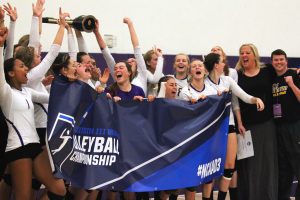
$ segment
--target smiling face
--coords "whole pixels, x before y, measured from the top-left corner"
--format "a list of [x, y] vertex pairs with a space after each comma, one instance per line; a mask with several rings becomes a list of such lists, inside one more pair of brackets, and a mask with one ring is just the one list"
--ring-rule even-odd
[[251, 48], [250, 46], [244, 45], [246, 46], [242, 46], [240, 50], [240, 53], [239, 53], [241, 65], [244, 66], [242, 67], [246, 69], [255, 68], [256, 66], [256, 62], [255, 58], [256, 60], [254, 53]]
[[169, 78], [165, 84], [166, 91], [165, 92], [165, 98], [169, 98], [174, 99], [176, 98], [177, 90], [177, 84], [174, 78], [170, 78], [170, 80]]
[[286, 59], [285, 55], [273, 55], [272, 58], [272, 64], [277, 74], [278, 75], [282, 75], [286, 72], [288, 67], [287, 64], [288, 66], [287, 57]]
[[118, 85], [119, 84], [124, 84], [126, 82], [130, 82], [130, 77], [131, 73], [128, 69], [125, 63], [126, 62], [120, 62], [116, 64], [114, 68], [114, 78]]
[[192, 78], [192, 79], [199, 80], [203, 79], [206, 73], [206, 70], [204, 66], [203, 62], [202, 62], [199, 60], [195, 60], [191, 62], [190, 69], [190, 74]]
[[178, 73], [180, 74], [187, 73], [189, 64], [189, 60], [187, 56], [188, 55], [181, 54], [177, 54], [179, 55], [176, 55], [174, 63], [174, 67], [176, 74]]

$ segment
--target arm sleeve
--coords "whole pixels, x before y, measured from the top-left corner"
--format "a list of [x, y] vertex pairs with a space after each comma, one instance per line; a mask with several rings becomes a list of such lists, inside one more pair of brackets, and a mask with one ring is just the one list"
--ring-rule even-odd
[[239, 110], [240, 109], [239, 104], [238, 98], [233, 94], [232, 97], [232, 107], [233, 111]]
[[7, 115], [10, 109], [10, 102], [12, 102], [12, 95], [10, 86], [8, 84], [5, 79], [4, 68], [3, 51], [3, 47], [0, 47], [0, 103], [3, 113]]
[[56, 44], [52, 44], [49, 51], [45, 57], [39, 65], [33, 68], [29, 71], [27, 75], [28, 81], [28, 85], [41, 81], [44, 77], [44, 76], [51, 66], [58, 54], [61, 46]]
[[71, 33], [68, 33], [68, 49], [69, 55], [72, 59], [72, 60], [76, 61], [77, 52], [75, 43], [75, 39], [73, 34], [73, 30]]
[[237, 69], [229, 68], [229, 76], [236, 82], [238, 82], [238, 75], [236, 70]]
[[137, 63], [137, 67], [138, 75], [140, 75], [143, 80], [147, 83], [147, 70], [146, 65], [144, 59], [142, 55], [141, 49], [139, 47], [135, 47], [134, 50], [134, 55]]
[[35, 102], [43, 104], [48, 104], [49, 100], [49, 94], [47, 93], [39, 92], [30, 88], [26, 88], [29, 89], [32, 97], [32, 101]]
[[253, 96], [247, 94], [244, 90], [240, 88], [238, 84], [230, 77], [226, 76], [226, 77], [230, 84], [230, 88], [232, 91], [232, 93], [238, 97], [246, 103], [251, 104], [251, 98], [252, 100]]
[[102, 51], [102, 54], [105, 60], [107, 65], [108, 65], [110, 72], [111, 76], [113, 76], [114, 72], [114, 67], [116, 63], [109, 50], [107, 46], [106, 49], [105, 47]]
[[39, 28], [39, 18], [35, 16], [33, 16], [32, 19], [30, 31], [29, 40], [29, 45], [27, 45], [35, 48], [38, 48], [40, 43]]
[[88, 49], [86, 45], [86, 43], [81, 33], [82, 32], [78, 32], [81, 34], [77, 35], [77, 40], [79, 52], [83, 52], [88, 53]]
[[159, 56], [161, 57], [158, 57], [158, 59], [156, 67], [154, 74], [153, 74], [147, 70], [147, 81], [153, 84], [154, 84], [158, 83], [159, 79], [164, 76], [163, 73], [163, 65], [164, 61], [163, 57]]
[[14, 41], [15, 23], [14, 21], [10, 21], [9, 30], [8, 36], [6, 41], [7, 43], [5, 44], [7, 44], [4, 54], [4, 60], [6, 60], [13, 57], [13, 53]]

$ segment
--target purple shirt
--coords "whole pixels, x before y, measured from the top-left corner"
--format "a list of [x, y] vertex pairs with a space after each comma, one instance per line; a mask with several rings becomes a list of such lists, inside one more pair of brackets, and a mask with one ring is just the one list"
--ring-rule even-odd
[[132, 100], [134, 96], [140, 96], [145, 97], [144, 91], [143, 91], [141, 87], [131, 84], [132, 87], [130, 91], [128, 92], [123, 91], [118, 88], [114, 91], [112, 91], [107, 87], [105, 90], [105, 92], [110, 93], [112, 97], [117, 96], [121, 98], [121, 100]]

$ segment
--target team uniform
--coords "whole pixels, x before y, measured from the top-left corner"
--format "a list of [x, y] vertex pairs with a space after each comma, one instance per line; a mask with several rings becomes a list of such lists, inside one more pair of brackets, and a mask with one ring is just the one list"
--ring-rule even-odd
[[207, 85], [204, 84], [204, 86], [202, 90], [198, 90], [195, 88], [190, 84], [186, 85], [188, 86], [183, 87], [180, 94], [180, 98], [184, 100], [189, 101], [192, 99], [199, 99], [200, 95], [204, 95], [206, 96], [210, 95], [214, 95], [215, 93], [214, 89], [211, 86]]
[[[60, 50], [60, 45], [54, 44], [52, 44], [49, 51], [46, 56], [41, 62], [40, 64], [30, 70], [27, 75], [28, 81], [28, 82], [26, 86], [31, 88], [36, 91], [43, 93], [48, 94], [48, 92], [46, 88], [42, 83], [44, 76], [51, 66], [58, 54]], [[46, 141], [45, 134], [46, 136], [47, 118], [48, 104], [41, 104], [39, 103], [34, 101], [34, 109], [35, 125], [37, 129], [40, 139], [41, 144], [44, 145]]]
[[182, 79], [177, 79], [175, 75], [172, 77], [174, 77], [177, 85], [177, 92], [176, 99], [180, 99], [181, 97], [181, 91], [186, 85], [187, 87], [189, 83], [188, 82], [188, 75], [186, 78]]
[[[292, 90], [285, 81], [284, 76], [292, 76], [294, 84], [300, 89], [300, 82], [299, 78], [297, 74], [294, 70], [289, 70], [281, 76], [274, 76], [272, 84], [273, 106], [273, 115], [275, 119], [277, 132], [278, 142], [279, 184], [279, 199], [289, 199], [290, 195], [291, 187], [293, 180], [294, 174], [299, 181], [300, 179], [300, 114], [300, 104]], [[298, 184], [296, 195], [296, 199], [300, 198], [300, 193], [299, 182]]]
[[[249, 95], [239, 87], [237, 83], [229, 76], [222, 76], [224, 75], [220, 76], [219, 83], [217, 84], [215, 84], [208, 76], [205, 80], [205, 84], [211, 86], [214, 90], [214, 94], [215, 96], [218, 92], [218, 91], [222, 92], [227, 90], [228, 91], [232, 91], [233, 95], [240, 98], [241, 99], [246, 103], [250, 104], [253, 97], [254, 96]], [[229, 133], [234, 133], [235, 131], [234, 127], [235, 123], [234, 122], [234, 118], [233, 113], [231, 108], [230, 112], [229, 125]], [[232, 104], [236, 104], [236, 102], [232, 100]], [[234, 108], [237, 105], [233, 105]]]
[[[148, 82], [152, 84], [156, 84], [163, 75], [162, 71], [163, 69], [163, 57], [158, 57], [158, 61], [156, 69], [154, 74], [153, 74], [149, 71], [147, 69], [142, 53], [140, 47], [135, 47], [134, 50], [134, 56], [136, 60], [137, 64], [137, 76], [133, 79], [131, 83], [142, 88], [144, 92], [144, 94], [148, 94], [148, 90], [147, 83]], [[111, 55], [108, 48], [103, 48], [102, 51], [103, 56], [110, 70], [111, 75], [113, 76], [115, 63], [114, 59]], [[154, 92], [150, 91], [150, 94]]]
[[47, 94], [37, 92], [29, 88], [23, 87], [21, 91], [10, 87], [6, 82], [4, 74], [3, 63], [3, 48], [0, 48], [0, 103], [3, 113], [6, 118], [9, 132], [8, 137], [5, 156], [5, 159], [8, 163], [15, 160], [23, 158], [31, 158], [33, 159], [42, 151], [38, 134], [37, 135], [34, 119], [34, 110], [33, 101], [41, 103], [47, 103], [48, 101], [49, 95]]

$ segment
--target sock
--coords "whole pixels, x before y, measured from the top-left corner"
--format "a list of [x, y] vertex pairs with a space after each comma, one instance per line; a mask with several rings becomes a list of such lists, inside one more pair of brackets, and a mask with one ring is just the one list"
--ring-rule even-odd
[[233, 200], [238, 200], [237, 193], [237, 188], [229, 188], [230, 199]]
[[228, 192], [219, 191], [218, 194], [218, 200], [225, 200], [227, 193]]

